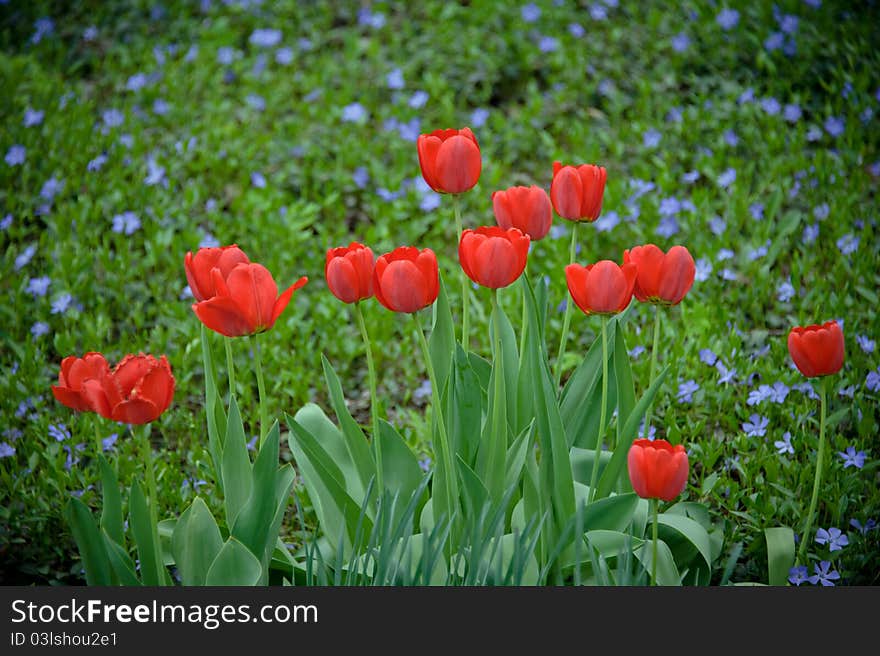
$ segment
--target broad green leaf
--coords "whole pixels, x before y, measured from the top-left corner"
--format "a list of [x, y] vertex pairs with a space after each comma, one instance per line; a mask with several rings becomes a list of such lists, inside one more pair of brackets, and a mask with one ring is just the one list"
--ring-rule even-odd
[[262, 575], [262, 566], [260, 560], [241, 542], [231, 535], [224, 544], [208, 569], [205, 584], [209, 586], [254, 586], [260, 583]]
[[372, 451], [363, 432], [351, 415], [346, 404], [342, 387], [337, 375], [329, 361], [322, 354], [322, 363], [330, 397], [331, 404], [339, 422], [347, 451], [358, 475], [359, 488], [352, 491], [353, 496], [358, 499], [363, 497], [371, 479], [376, 476], [376, 468]]
[[764, 530], [767, 545], [768, 563], [768, 584], [772, 586], [787, 586], [789, 573], [795, 562], [795, 552], [794, 533], [790, 527], [771, 527]]
[[[666, 543], [662, 540], [658, 540], [657, 549], [657, 566], [656, 570], [657, 580], [657, 584], [663, 586], [681, 586], [681, 577], [676, 565], [671, 551]], [[653, 553], [653, 545], [652, 540], [646, 540], [643, 545], [634, 551], [634, 554], [650, 577], [652, 569]]]
[[616, 557], [624, 553], [629, 550], [634, 551], [643, 545], [645, 541], [630, 535], [626, 533], [614, 530], [597, 529], [595, 530], [587, 531], [584, 536], [588, 544], [598, 551], [604, 558], [608, 559]]
[[124, 547], [125, 542], [124, 535], [122, 501], [117, 478], [113, 469], [106, 460], [103, 455], [99, 455], [102, 480], [103, 506], [101, 520], [101, 528], [105, 530], [108, 536], [119, 545]]
[[220, 531], [212, 514], [200, 496], [196, 498], [179, 519], [172, 536], [172, 550], [183, 586], [200, 586], [205, 585], [209, 568], [223, 546], [223, 541]]
[[111, 573], [105, 544], [89, 509], [78, 498], [71, 498], [65, 508], [65, 515], [78, 548], [85, 572], [87, 584], [93, 586], [108, 586], [112, 584]]
[[103, 538], [109, 563], [120, 585], [129, 587], [142, 585], [136, 574], [134, 565], [125, 549], [108, 534], [105, 529], [102, 529], [101, 534]]
[[507, 451], [506, 464], [506, 470], [504, 482], [504, 489], [507, 490], [514, 486], [518, 485], [522, 477], [524, 467], [528, 451], [534, 445], [535, 429], [535, 422], [534, 418], [529, 425], [522, 431]]
[[[594, 459], [595, 457], [595, 449], [584, 449], [576, 447], [572, 447], [570, 451], [570, 460], [572, 469], [573, 479], [583, 485], [588, 486], [591, 480]], [[599, 461], [599, 476], [604, 470], [610, 461], [612, 456], [610, 452], [601, 449]]]
[[224, 482], [224, 504], [227, 526], [233, 526], [240, 511], [250, 496], [252, 488], [252, 468], [247, 446], [247, 441], [241, 416], [235, 397], [231, 398], [222, 458], [222, 475]]
[[457, 456], [456, 464], [458, 468], [458, 474], [462, 484], [461, 488], [464, 493], [464, 502], [465, 517], [471, 520], [476, 520], [479, 516], [484, 506], [489, 499], [489, 493], [485, 486], [478, 476], [461, 458]]
[[166, 581], [164, 571], [159, 570], [160, 546], [158, 542], [158, 535], [152, 525], [147, 501], [140, 487], [139, 483], [135, 480], [132, 485], [129, 499], [130, 525], [137, 549], [141, 575], [144, 585], [151, 586], [163, 585]]
[[380, 437], [383, 455], [383, 478], [385, 486], [392, 496], [396, 494], [399, 498], [408, 500], [419, 486], [424, 476], [417, 458], [395, 428], [388, 422], [380, 419]]
[[491, 363], [484, 358], [472, 352], [468, 352], [467, 357], [472, 369], [476, 375], [480, 385], [484, 391], [488, 392], [489, 388], [489, 383], [491, 375]]
[[469, 358], [460, 345], [456, 344], [455, 357], [446, 391], [447, 419], [447, 427], [452, 452], [460, 455], [469, 465], [474, 462], [480, 442], [480, 432], [473, 427], [479, 427], [482, 421], [483, 402], [484, 392], [480, 384], [479, 379], [471, 364], [475, 360], [486, 362], [477, 356]]
[[[494, 503], [499, 504], [504, 493], [504, 483], [507, 447], [508, 447], [508, 406], [506, 372], [507, 361], [503, 339], [498, 339], [500, 329], [493, 325], [494, 344], [493, 350], [497, 356], [493, 359], [492, 375], [490, 379], [490, 393], [487, 419], [482, 432], [482, 437], [478, 451], [475, 473], [486, 487], [490, 496]], [[493, 316], [502, 314], [496, 303]], [[502, 357], [497, 357], [500, 350]]]
[[[514, 330], [499, 301], [490, 316], [490, 335], [495, 335], [492, 339], [493, 366], [497, 357], [496, 353], [499, 337], [501, 344], [501, 352], [503, 356], [504, 390], [510, 392], [505, 394], [507, 404], [506, 413], [506, 420], [512, 423], [517, 411], [517, 402], [516, 395], [511, 392], [516, 389], [518, 372], [520, 368], [519, 364], [518, 347]], [[509, 444], [504, 444], [506, 449]], [[497, 328], [498, 332], [493, 332]]]
[[[315, 437], [326, 457], [325, 467], [350, 494], [359, 487], [359, 476], [350, 457], [345, 445], [345, 441], [339, 428], [327, 417], [322, 409], [313, 403], [307, 403], [296, 413], [296, 420]], [[363, 497], [358, 497], [356, 500], [360, 506]]]
[[658, 514], [659, 529], [664, 541], [669, 545], [673, 537], [666, 535], [665, 527], [675, 532], [683, 538], [698, 551], [704, 562], [707, 569], [711, 572], [712, 560], [710, 538], [705, 529], [695, 521], [681, 515], [666, 513]]
[[594, 530], [625, 531], [632, 521], [638, 503], [639, 497], [634, 493], [610, 496], [591, 503], [586, 506], [583, 513], [583, 528], [585, 532]]
[[445, 387], [450, 373], [452, 362], [456, 348], [456, 343], [451, 312], [444, 284], [441, 279], [439, 293], [433, 308], [432, 330], [428, 342], [430, 355], [433, 365], [437, 382], [441, 389]]
[[296, 474], [292, 466], [288, 463], [277, 469], [275, 480], [275, 511], [271, 524], [266, 533], [268, 539], [262, 557], [264, 568], [268, 566], [274, 552], [278, 550], [279, 544], [286, 554], [288, 553], [279, 535], [293, 487]]
[[219, 487], [223, 490], [222, 471], [222, 439], [226, 432], [225, 416], [217, 387], [216, 376], [211, 346], [209, 341], [210, 335], [206, 326], [201, 324], [201, 341], [205, 382], [205, 405], [209, 445], [209, 449], [212, 459], [216, 477]]
[[613, 359], [616, 384], [616, 397], [618, 413], [617, 422], [617, 441], [622, 442], [625, 423], [634, 408], [636, 403], [634, 386], [628, 351], [621, 325], [616, 323], [614, 333], [614, 340]]
[[602, 475], [597, 488], [597, 497], [600, 498], [608, 495], [614, 488], [620, 475], [624, 468], [628, 451], [636, 437], [639, 424], [648, 406], [653, 400], [662, 384], [669, 370], [669, 365], [665, 365], [654, 381], [641, 397], [626, 420], [623, 431], [619, 435], [619, 440], [609, 464]]
[[[559, 411], [568, 432], [576, 434], [576, 427], [583, 425], [587, 414], [585, 406], [586, 401], [594, 396], [595, 390], [599, 389], [599, 382], [601, 378], [602, 365], [601, 358], [602, 354], [601, 339], [596, 339], [588, 350], [583, 360], [573, 372], [564, 386], [560, 396]], [[613, 331], [616, 322], [613, 318], [609, 323], [608, 328]], [[609, 342], [609, 356], [613, 355], [613, 341]], [[597, 400], [595, 407], [599, 408]]]

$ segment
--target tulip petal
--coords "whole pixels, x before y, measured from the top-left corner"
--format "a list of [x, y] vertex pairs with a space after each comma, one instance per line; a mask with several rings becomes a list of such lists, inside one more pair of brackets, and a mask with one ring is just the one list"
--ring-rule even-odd
[[[108, 383], [115, 385], [110, 377], [104, 379], [104, 383], [94, 378], [84, 382], [82, 390], [82, 395], [92, 411], [96, 412], [101, 416], [105, 418], [111, 418], [111, 411], [112, 405], [107, 393]], [[118, 403], [121, 398], [117, 395], [116, 399]]]
[[575, 303], [584, 313], [589, 314], [592, 312], [587, 293], [587, 283], [589, 276], [589, 272], [586, 267], [576, 264], [571, 264], [565, 267], [566, 282], [571, 296]]
[[308, 282], [308, 278], [303, 276], [292, 285], [285, 290], [277, 299], [273, 307], [271, 323], [266, 328], [272, 328], [280, 315], [288, 305], [294, 292], [301, 288]]
[[695, 278], [695, 262], [687, 249], [681, 246], [674, 246], [667, 253], [662, 261], [659, 278], [658, 296], [666, 302], [674, 305], [680, 303], [692, 286]]
[[551, 185], [551, 201], [557, 213], [562, 217], [569, 220], [577, 220], [581, 218], [581, 197], [583, 192], [581, 178], [573, 167], [568, 166], [560, 168], [554, 175]]
[[173, 397], [175, 381], [166, 363], [166, 366], [157, 366], [144, 376], [132, 392], [131, 400], [137, 398], [151, 401], [160, 415], [169, 406]]
[[117, 364], [112, 373], [112, 378], [117, 385], [122, 398], [128, 398], [136, 384], [150, 371], [158, 364], [155, 358], [141, 354], [137, 355], [127, 355]]
[[227, 337], [235, 337], [248, 335], [254, 332], [255, 328], [246, 318], [235, 300], [228, 296], [216, 296], [208, 300], [194, 304], [191, 308], [206, 327]]
[[481, 158], [479, 149], [474, 141], [464, 136], [456, 135], [443, 142], [437, 152], [434, 171], [439, 186], [448, 193], [461, 193], [470, 189], [477, 183], [481, 172]]
[[336, 257], [328, 262], [325, 269], [325, 275], [329, 289], [338, 299], [346, 303], [353, 303], [359, 299], [359, 282], [357, 272], [353, 263], [348, 258], [342, 257]]
[[76, 411], [85, 412], [93, 410], [80, 391], [75, 391], [67, 387], [52, 385], [51, 389], [55, 398], [64, 405]]
[[154, 421], [161, 413], [153, 402], [148, 399], [142, 398], [135, 398], [123, 401], [115, 406], [112, 411], [110, 419], [122, 423], [137, 425], [145, 424]]
[[393, 311], [410, 313], [421, 309], [426, 295], [425, 290], [427, 283], [423, 275], [413, 262], [397, 260], [390, 263], [382, 276], [381, 286], [390, 307]]
[[266, 328], [272, 324], [272, 317], [278, 293], [278, 288], [270, 272], [262, 264], [238, 264], [227, 277], [226, 282], [230, 296], [236, 300], [245, 320], [251, 328], [248, 332], [257, 332]]
[[444, 191], [440, 185], [436, 173], [436, 162], [437, 154], [443, 142], [437, 136], [431, 135], [420, 135], [417, 141], [417, 148], [420, 166], [424, 178], [427, 183], [434, 191], [442, 193]]

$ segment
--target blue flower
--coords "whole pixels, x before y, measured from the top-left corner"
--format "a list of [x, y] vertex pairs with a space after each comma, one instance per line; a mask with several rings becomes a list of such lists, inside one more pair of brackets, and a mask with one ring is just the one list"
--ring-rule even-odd
[[488, 110], [482, 108], [478, 108], [473, 110], [470, 121], [471, 125], [476, 128], [481, 127], [486, 123], [490, 114]]
[[343, 107], [342, 120], [345, 122], [360, 122], [366, 119], [368, 114], [365, 108], [359, 102], [355, 102]]
[[716, 16], [716, 21], [722, 29], [728, 31], [734, 28], [738, 24], [740, 16], [738, 10], [725, 8]]
[[64, 187], [64, 180], [59, 180], [54, 176], [43, 184], [40, 194], [41, 197], [48, 202], [52, 202], [55, 197]]
[[718, 356], [710, 349], [701, 349], [699, 352], [699, 359], [705, 364], [713, 367], [718, 360]]
[[780, 28], [784, 33], [790, 35], [798, 31], [799, 18], [794, 15], [786, 14], [781, 16], [781, 17], [778, 21]]
[[874, 352], [876, 346], [876, 342], [865, 335], [856, 335], [856, 340], [861, 349], [866, 353], [869, 354]]
[[795, 290], [789, 279], [779, 284], [777, 288], [777, 299], [781, 302], [788, 302], [795, 296]]
[[848, 537], [838, 528], [832, 527], [827, 530], [823, 528], [818, 528], [815, 539], [816, 543], [823, 545], [828, 544], [830, 552], [839, 551], [849, 544]]
[[645, 347], [642, 345], [637, 345], [628, 351], [629, 356], [634, 359], [638, 358], [641, 354], [645, 352]]
[[769, 115], [776, 115], [780, 112], [781, 108], [779, 101], [776, 98], [770, 97], [762, 99], [760, 103], [763, 110]]
[[120, 234], [124, 234], [129, 236], [135, 233], [141, 226], [141, 222], [138, 216], [133, 211], [128, 211], [115, 215], [112, 219], [113, 226], [112, 227], [113, 232]]
[[374, 13], [367, 7], [362, 7], [358, 12], [358, 23], [363, 26], [367, 26], [376, 29], [380, 29], [386, 24], [386, 18], [384, 14], [378, 12]]
[[432, 190], [423, 194], [419, 206], [423, 212], [429, 212], [439, 208], [441, 201], [441, 197], [439, 193], [433, 192]]
[[40, 125], [43, 121], [45, 115], [45, 111], [35, 110], [29, 107], [25, 111], [23, 121], [24, 127], [31, 127]]
[[412, 108], [417, 109], [422, 108], [427, 102], [429, 98], [429, 94], [423, 90], [419, 90], [414, 92], [408, 101], [408, 106]]
[[44, 37], [52, 35], [54, 32], [54, 24], [53, 20], [47, 17], [42, 17], [37, 20], [34, 25], [35, 31], [30, 40], [34, 44], [40, 43]]
[[163, 99], [159, 98], [154, 101], [152, 108], [153, 113], [161, 116], [166, 115], [170, 111], [171, 105]]
[[147, 175], [143, 182], [148, 186], [152, 186], [162, 184], [167, 185], [165, 178], [166, 169], [157, 163], [154, 157], [151, 156], [147, 158]]
[[656, 234], [667, 239], [679, 232], [679, 225], [675, 217], [669, 216], [662, 219], [655, 231]]
[[817, 141], [822, 138], [822, 133], [821, 129], [815, 126], [811, 126], [808, 130], [806, 135], [806, 139], [811, 142]]
[[51, 308], [51, 314], [63, 314], [67, 312], [70, 307], [74, 304], [74, 297], [69, 293], [65, 292], [52, 301]]
[[859, 237], [851, 233], [849, 233], [837, 240], [836, 244], [838, 248], [843, 255], [850, 255], [858, 249], [860, 241]]
[[56, 441], [60, 442], [68, 440], [71, 436], [70, 432], [62, 422], [58, 424], [50, 424], [48, 428], [48, 436], [55, 439]]
[[4, 458], [13, 456], [16, 452], [15, 448], [8, 443], [4, 442], [0, 444], [0, 458]]
[[125, 115], [118, 109], [111, 108], [103, 111], [101, 115], [102, 120], [105, 130], [122, 125], [125, 119]]
[[798, 586], [809, 581], [807, 566], [802, 565], [790, 568], [788, 580], [792, 584]]
[[11, 214], [6, 214], [0, 222], [0, 227], [3, 231], [7, 231], [12, 224], [13, 218]]
[[681, 203], [676, 197], [668, 197], [661, 200], [658, 210], [659, 214], [663, 217], [675, 216], [681, 209]]
[[217, 49], [217, 60], [219, 64], [226, 66], [231, 65], [237, 57], [237, 51], [229, 46], [224, 46]]
[[790, 392], [790, 388], [781, 381], [777, 381], [772, 385], [769, 399], [774, 403], [781, 404], [785, 402], [787, 396]]
[[430, 397], [432, 393], [431, 383], [429, 379], [424, 379], [419, 386], [419, 387], [414, 390], [413, 395], [413, 400], [417, 402], [422, 402]]
[[143, 73], [139, 72], [130, 76], [127, 81], [125, 86], [126, 90], [134, 92], [140, 91], [142, 89], [148, 84], [148, 77]]
[[856, 451], [855, 447], [851, 446], [848, 446], [845, 452], [838, 452], [838, 454], [843, 460], [845, 469], [852, 466], [860, 470], [864, 466], [866, 458], [866, 453], [863, 451]]
[[364, 189], [367, 185], [369, 181], [370, 177], [368, 172], [366, 168], [361, 166], [356, 169], [352, 175], [352, 178], [356, 186], [360, 189]]
[[822, 561], [814, 566], [814, 575], [809, 577], [809, 582], [814, 585], [820, 583], [824, 586], [834, 586], [833, 580], [840, 580], [840, 574], [835, 570], [831, 570], [831, 565], [830, 561]]
[[713, 270], [711, 262], [707, 257], [700, 257], [695, 264], [695, 281], [702, 282], [708, 280]]
[[816, 206], [813, 210], [813, 214], [816, 219], [821, 221], [826, 219], [830, 213], [830, 208], [828, 203], [823, 203]]
[[756, 202], [749, 205], [749, 211], [754, 221], [762, 221], [764, 218], [764, 211], [765, 207], [763, 203]]
[[783, 110], [783, 119], [790, 123], [796, 123], [802, 116], [802, 110], [798, 104], [790, 103], [791, 104], [786, 104]]
[[431, 459], [428, 455], [418, 460], [419, 467], [425, 472], [428, 472], [431, 466]]
[[711, 217], [709, 221], [709, 227], [711, 232], [717, 236], [721, 236], [725, 232], [726, 228], [726, 221], [721, 217], [717, 215]]
[[112, 450], [118, 438], [117, 433], [113, 433], [106, 438], [102, 438], [102, 447], [103, 451], [108, 451]]
[[674, 51], [680, 53], [685, 51], [689, 48], [690, 44], [690, 39], [686, 33], [680, 32], [672, 38], [672, 47]]
[[293, 61], [293, 52], [291, 48], [287, 47], [277, 49], [274, 56], [275, 61], [280, 65], [290, 65]]
[[652, 148], [656, 148], [659, 144], [662, 136], [660, 132], [654, 129], [649, 129], [643, 133], [643, 143], [644, 147], [652, 149]]
[[803, 232], [802, 239], [805, 244], [809, 244], [814, 242], [818, 238], [819, 234], [819, 227], [817, 223], [815, 223], [805, 227]]
[[754, 101], [755, 96], [754, 91], [750, 86], [740, 94], [737, 101], [740, 105]]
[[541, 15], [541, 9], [534, 3], [528, 3], [521, 8], [521, 14], [522, 18], [525, 22], [530, 23], [537, 21]]
[[770, 243], [769, 238], [766, 243], [759, 247], [749, 250], [747, 254], [747, 259], [750, 261], [754, 261], [763, 257], [767, 255]]
[[[656, 426], [652, 425], [648, 427], [646, 439], [651, 441], [655, 440], [656, 436]], [[637, 433], [637, 436], [641, 437], [645, 435], [645, 422], [644, 417], [640, 423]]]
[[620, 223], [620, 214], [613, 210], [607, 212], [602, 214], [593, 224], [595, 229], [600, 232], [606, 232], [610, 231]]
[[818, 401], [819, 397], [810, 383], [806, 381], [792, 386], [792, 389], [799, 391], [805, 394], [810, 398]]
[[249, 38], [249, 43], [257, 47], [270, 48], [274, 47], [279, 44], [282, 38], [282, 32], [277, 29], [255, 29], [251, 34]]
[[765, 49], [770, 52], [781, 49], [784, 44], [784, 35], [780, 32], [773, 32], [765, 39], [764, 44]]
[[14, 166], [24, 164], [26, 157], [26, 147], [17, 144], [10, 146], [5, 156], [5, 161], [8, 166]]
[[555, 52], [559, 47], [559, 41], [554, 37], [545, 35], [540, 37], [538, 44], [539, 51], [543, 53]]
[[735, 253], [731, 250], [727, 248], [723, 248], [718, 251], [716, 258], [719, 262], [728, 260], [734, 257]]
[[747, 401], [747, 405], [751, 406], [760, 404], [769, 398], [772, 393], [772, 390], [769, 385], [761, 384], [757, 389], [750, 391]]
[[245, 99], [246, 103], [253, 109], [259, 112], [264, 111], [266, 107], [266, 103], [265, 99], [261, 96], [257, 94], [251, 93], [246, 96]]
[[253, 187], [260, 189], [266, 188], [267, 184], [266, 178], [259, 172], [252, 172], [251, 175], [251, 183]]
[[700, 389], [700, 386], [692, 379], [679, 384], [677, 395], [677, 399], [679, 403], [691, 403], [693, 400], [693, 394]]
[[102, 153], [93, 159], [88, 162], [87, 167], [87, 171], [92, 172], [98, 172], [105, 164], [108, 160], [107, 155]]
[[845, 129], [845, 121], [843, 118], [830, 116], [824, 121], [824, 127], [830, 136], [837, 137], [843, 133]]
[[769, 425], [769, 418], [755, 414], [751, 414], [749, 421], [742, 424], [742, 427], [747, 437], [763, 437], [766, 433], [767, 426]]
[[782, 455], [787, 453], [793, 455], [795, 451], [791, 442], [792, 435], [787, 430], [783, 435], [781, 440], [774, 441], [774, 445], [779, 455]]
[[735, 169], [731, 167], [727, 169], [719, 175], [716, 181], [718, 185], [722, 188], [727, 188], [735, 182], [737, 174]]
[[585, 34], [585, 30], [581, 24], [577, 23], [572, 23], [568, 25], [568, 30], [572, 37], [577, 38], [582, 38]]
[[862, 535], [866, 535], [868, 531], [873, 530], [880, 526], [873, 518], [869, 518], [863, 526], [858, 519], [854, 518], [850, 520], [850, 525], [857, 529]]
[[405, 84], [403, 74], [401, 68], [395, 68], [386, 75], [386, 83], [389, 89], [398, 90], [404, 88]]
[[589, 12], [592, 19], [598, 21], [603, 21], [607, 19], [607, 11], [606, 6], [596, 3], [590, 7]]
[[31, 278], [28, 283], [26, 290], [35, 297], [42, 297], [46, 295], [48, 288], [51, 283], [51, 279], [47, 276]]

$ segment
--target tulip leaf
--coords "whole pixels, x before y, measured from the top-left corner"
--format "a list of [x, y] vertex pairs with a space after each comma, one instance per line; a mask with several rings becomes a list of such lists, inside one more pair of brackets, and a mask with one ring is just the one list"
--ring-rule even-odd
[[391, 496], [398, 495], [400, 499], [409, 500], [422, 481], [425, 475], [418, 464], [418, 460], [404, 440], [393, 426], [384, 420], [380, 420], [380, 438], [383, 457], [383, 479], [386, 490]]
[[[679, 551], [676, 547], [676, 541], [682, 539], [686, 541], [689, 548], [696, 550], [702, 558], [707, 570], [711, 572], [712, 560], [712, 550], [709, 535], [701, 525], [692, 519], [679, 514], [661, 513], [658, 517], [659, 525], [658, 529], [663, 539], [670, 547], [674, 553]], [[683, 558], [679, 557], [676, 561], [684, 565]]]
[[447, 422], [451, 451], [460, 455], [469, 464], [473, 463], [479, 446], [480, 432], [474, 430], [474, 426], [479, 426], [482, 420], [483, 402], [483, 394], [478, 377], [471, 364], [474, 358], [469, 358], [460, 345], [455, 344], [455, 357], [446, 390]]
[[464, 461], [460, 456], [457, 456], [458, 475], [462, 483], [462, 488], [464, 492], [464, 506], [465, 516], [470, 519], [476, 521], [489, 499], [489, 492], [481, 479]]
[[141, 581], [139, 580], [135, 571], [135, 566], [126, 550], [109, 535], [106, 530], [102, 529], [101, 534], [107, 554], [108, 561], [119, 584], [123, 586], [132, 587], [141, 586]]
[[222, 437], [226, 432], [226, 423], [222, 403], [220, 401], [213, 358], [208, 329], [202, 323], [201, 328], [201, 339], [205, 385], [205, 403], [207, 426], [208, 431], [209, 451], [212, 458], [216, 479], [222, 491], [223, 486], [222, 473]]
[[517, 413], [517, 396], [511, 392], [517, 388], [517, 376], [520, 368], [519, 364], [518, 347], [514, 330], [499, 301], [493, 309], [490, 319], [490, 335], [495, 336], [491, 339], [492, 344], [493, 362], [497, 359], [497, 347], [500, 340], [505, 385], [503, 389], [511, 391], [505, 395], [507, 405], [506, 416], [506, 421], [513, 423]]
[[363, 432], [351, 415], [346, 404], [341, 384], [330, 362], [322, 354], [322, 363], [330, 397], [331, 404], [339, 422], [347, 451], [358, 475], [359, 488], [352, 491], [356, 498], [363, 498], [370, 480], [376, 475], [376, 467], [371, 449]]
[[77, 498], [71, 498], [65, 508], [65, 514], [67, 522], [70, 527], [81, 557], [87, 584], [93, 586], [97, 585], [108, 586], [112, 584], [112, 578], [105, 544], [89, 508]]
[[[264, 571], [270, 567], [271, 560], [279, 542], [279, 534], [289, 502], [296, 475], [292, 466], [288, 463], [277, 469], [275, 476], [275, 509], [272, 521], [266, 533], [267, 540], [262, 555]], [[283, 542], [280, 547], [284, 548]]]
[[504, 489], [506, 490], [518, 485], [522, 477], [527, 455], [530, 448], [534, 443], [535, 431], [535, 423], [534, 418], [529, 425], [521, 432], [507, 451], [506, 464], [506, 470], [504, 482]]
[[[592, 479], [592, 474], [593, 464], [595, 457], [595, 449], [583, 449], [576, 447], [572, 447], [570, 451], [570, 458], [573, 477], [574, 481], [583, 485], [588, 486]], [[601, 474], [607, 466], [611, 459], [612, 455], [607, 451], [601, 450], [599, 456], [599, 471], [597, 475]]]
[[151, 586], [159, 586], [165, 583], [165, 573], [159, 569], [160, 548], [156, 531], [152, 524], [147, 501], [136, 479], [131, 486], [129, 501], [130, 524], [137, 549], [141, 575], [144, 585]]
[[[333, 475], [350, 494], [359, 487], [359, 478], [345, 445], [345, 440], [339, 428], [328, 418], [320, 407], [312, 403], [308, 403], [296, 413], [296, 420], [318, 439], [322, 450], [328, 456], [326, 466]], [[354, 499], [360, 504], [362, 497]]]
[[654, 381], [638, 401], [624, 424], [624, 429], [619, 435], [618, 441], [610, 462], [601, 477], [597, 489], [597, 499], [607, 496], [615, 486], [619, 477], [623, 471], [629, 449], [637, 434], [639, 423], [663, 382], [669, 370], [669, 365], [665, 365]]
[[629, 493], [602, 498], [587, 505], [583, 512], [583, 527], [584, 531], [598, 530], [625, 531], [632, 521], [640, 498], [634, 493]]
[[206, 586], [255, 586], [261, 581], [262, 573], [262, 567], [259, 559], [241, 542], [232, 535], [226, 541], [209, 567], [206, 578]]
[[223, 538], [213, 516], [201, 497], [196, 497], [192, 503], [179, 518], [172, 536], [172, 552], [184, 586], [203, 586], [207, 580], [208, 570], [223, 546]]
[[545, 329], [549, 305], [549, 281], [543, 275], [539, 275], [534, 286], [534, 292], [538, 314], [538, 325], [540, 329], [539, 340], [543, 342], [545, 334]]
[[113, 541], [122, 546], [125, 545], [122, 500], [117, 477], [113, 469], [106, 460], [103, 455], [99, 455], [102, 481], [102, 490], [103, 504], [101, 520], [101, 527]]
[[636, 404], [633, 377], [627, 348], [622, 327], [619, 322], [615, 325], [614, 336], [614, 346], [612, 354], [616, 384], [616, 398], [618, 414], [616, 422], [617, 430], [617, 442], [622, 441], [624, 425]]
[[769, 527], [764, 529], [768, 558], [768, 584], [772, 586], [784, 586], [788, 584], [789, 573], [795, 562], [795, 552], [794, 533], [790, 527]]
[[491, 375], [491, 363], [477, 354], [468, 352], [467, 354], [470, 365], [476, 375], [482, 390], [487, 393], [489, 389], [489, 382]]
[[[662, 539], [658, 539], [657, 548], [657, 565], [656, 572], [658, 585], [665, 586], [681, 586], [681, 578], [670, 548]], [[646, 540], [641, 547], [634, 550], [634, 554], [650, 577], [653, 559], [653, 545], [652, 540]]]
[[237, 402], [234, 395], [230, 401], [227, 429], [222, 456], [221, 469], [224, 482], [224, 503], [227, 526], [233, 526], [238, 515], [250, 496], [252, 487], [252, 467], [247, 447], [245, 431]]
[[500, 503], [504, 493], [504, 485], [506, 458], [508, 443], [508, 407], [506, 369], [508, 364], [504, 344], [504, 339], [501, 335], [503, 321], [497, 318], [502, 315], [497, 302], [493, 311], [493, 324], [491, 333], [493, 336], [493, 350], [496, 356], [493, 360], [488, 411], [477, 455], [476, 473], [486, 487], [493, 503]]
[[432, 330], [428, 342], [430, 354], [438, 384], [442, 390], [449, 377], [456, 345], [452, 316], [444, 284], [441, 278], [437, 299], [433, 306]]

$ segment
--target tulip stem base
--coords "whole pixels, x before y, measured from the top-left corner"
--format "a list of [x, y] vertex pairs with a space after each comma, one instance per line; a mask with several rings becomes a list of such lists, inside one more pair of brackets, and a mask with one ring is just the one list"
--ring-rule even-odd
[[[559, 345], [556, 361], [556, 368], [554, 380], [557, 390], [561, 380], [563, 361], [570, 323], [572, 300], [567, 294], [566, 299], [566, 305], [564, 313], [562, 332]], [[577, 231], [578, 223], [573, 221], [569, 255], [569, 264], [574, 263], [577, 249]]]
[[602, 446], [604, 438], [607, 418], [606, 411], [608, 388], [608, 358], [607, 329], [608, 317], [602, 314], [601, 319], [602, 361], [602, 390], [599, 427], [597, 437], [590, 483], [590, 498], [593, 502], [596, 497], [596, 487]]
[[229, 337], [224, 337], [229, 385], [229, 400], [230, 404], [235, 391], [235, 377], [234, 364], [231, 340]]
[[103, 453], [103, 441], [101, 437], [100, 424], [100, 417], [96, 412], [93, 416], [93, 423], [95, 435], [95, 445], [96, 451], [95, 453], [96, 463], [98, 463]]
[[147, 423], [143, 425], [140, 431], [140, 438], [142, 454], [146, 475], [148, 501], [151, 527], [155, 549], [157, 571], [161, 573], [165, 569], [158, 533], [158, 498], [156, 481], [154, 471], [150, 436], [151, 432], [151, 424]]
[[[654, 381], [657, 363], [657, 359], [659, 348], [661, 313], [659, 308], [655, 306], [655, 315], [653, 335], [653, 343], [651, 355], [650, 371], [648, 384], [649, 388]], [[649, 435], [651, 414], [653, 402], [649, 404], [645, 414], [643, 438], [647, 439]]]
[[268, 431], [268, 417], [267, 412], [265, 386], [261, 360], [261, 354], [258, 335], [251, 336], [254, 348], [254, 356], [259, 399], [260, 433], [259, 445], [261, 449], [266, 435]]
[[372, 439], [376, 468], [376, 479], [380, 500], [384, 492], [383, 479], [383, 468], [380, 438], [379, 419], [381, 410], [377, 393], [377, 381], [370, 339], [359, 300], [354, 305], [354, 313], [364, 342], [368, 372], [370, 392], [372, 435]]
[[658, 534], [658, 500], [656, 499], [651, 499], [652, 513], [653, 517], [652, 540], [651, 583], [652, 586], [657, 586], [657, 576], [656, 578], [657, 560]]
[[817, 505], [824, 465], [826, 421], [827, 405], [827, 377], [824, 377], [821, 383], [820, 398], [820, 431], [816, 467], [810, 504], [803, 533], [800, 540], [800, 544], [796, 564], [803, 564], [806, 556], [806, 546], [809, 541]]
[[[462, 295], [462, 336], [461, 340], [462, 346], [467, 353], [469, 345], [469, 298], [468, 279], [463, 269], [459, 267], [459, 274], [461, 279]], [[463, 232], [459, 198], [458, 194], [452, 194], [453, 208], [456, 224], [457, 235], [459, 243]]]

